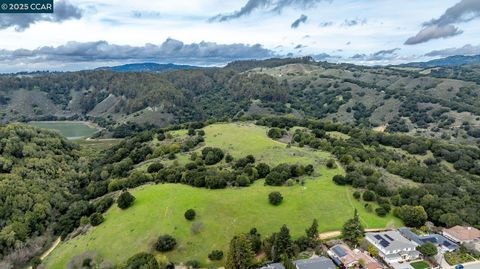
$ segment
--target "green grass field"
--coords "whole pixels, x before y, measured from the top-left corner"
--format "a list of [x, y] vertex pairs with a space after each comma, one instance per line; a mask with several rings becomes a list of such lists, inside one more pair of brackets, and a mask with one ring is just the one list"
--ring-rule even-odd
[[68, 139], [78, 139], [87, 137], [91, 136], [97, 132], [97, 129], [90, 125], [85, 122], [79, 121], [32, 121], [27, 124], [33, 126], [40, 128], [48, 129], [53, 130], [59, 133]]
[[[266, 135], [266, 129], [252, 125], [218, 124], [206, 127], [206, 145], [220, 147], [237, 157], [253, 154], [258, 160], [274, 164], [284, 162], [293, 163], [314, 164], [316, 169], [314, 177], [307, 178], [305, 186], [281, 187], [264, 186], [261, 179], [250, 187], [238, 189], [210, 190], [175, 184], [149, 185], [132, 190], [132, 194], [137, 198], [133, 206], [123, 212], [115, 206], [106, 213], [104, 223], [83, 235], [61, 244], [45, 261], [46, 268], [63, 269], [71, 258], [88, 250], [95, 250], [105, 259], [115, 263], [123, 262], [129, 257], [141, 251], [150, 251], [156, 238], [160, 235], [167, 233], [177, 238], [178, 246], [174, 251], [165, 254], [169, 260], [177, 263], [195, 259], [199, 260], [203, 266], [220, 266], [223, 262], [211, 263], [206, 257], [211, 250], [216, 249], [227, 251], [229, 240], [236, 234], [248, 231], [255, 226], [263, 236], [268, 235], [277, 230], [286, 223], [294, 237], [300, 236], [311, 223], [314, 218], [318, 218], [320, 231], [331, 231], [340, 229], [343, 223], [353, 215], [354, 208], [358, 208], [363, 224], [369, 228], [380, 228], [389, 225], [401, 225], [400, 221], [390, 216], [382, 218], [366, 211], [361, 203], [353, 199], [349, 188], [335, 185], [331, 179], [335, 174], [344, 173], [339, 169], [328, 169], [321, 164], [325, 158], [331, 158], [328, 153], [295, 147], [287, 148], [285, 144], [271, 140]], [[194, 208], [198, 216], [196, 220], [205, 226], [199, 234], [192, 234], [191, 230], [192, 222], [185, 220], [183, 214], [188, 208]], [[285, 201], [277, 208], [268, 204], [267, 195], [274, 190], [282, 192]]]

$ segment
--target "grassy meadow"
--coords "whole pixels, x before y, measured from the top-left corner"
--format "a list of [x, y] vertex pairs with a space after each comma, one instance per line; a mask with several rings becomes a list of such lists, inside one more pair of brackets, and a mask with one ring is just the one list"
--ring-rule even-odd
[[[158, 256], [179, 263], [194, 259], [200, 261], [203, 266], [220, 266], [224, 262], [210, 262], [206, 257], [214, 248], [227, 252], [229, 240], [236, 234], [248, 231], [255, 226], [264, 237], [276, 231], [284, 224], [289, 227], [294, 238], [302, 235], [314, 218], [318, 218], [320, 231], [340, 230], [345, 221], [353, 215], [354, 208], [358, 209], [362, 221], [367, 228], [380, 228], [389, 225], [401, 225], [400, 221], [390, 215], [382, 218], [365, 210], [363, 204], [353, 199], [351, 188], [335, 185], [331, 180], [334, 175], [344, 173], [341, 169], [328, 169], [322, 164], [330, 157], [328, 153], [295, 147], [286, 148], [286, 144], [269, 139], [266, 135], [266, 128], [248, 124], [216, 124], [205, 128], [205, 146], [220, 147], [237, 159], [251, 153], [259, 161], [273, 165], [284, 162], [290, 163], [313, 164], [315, 168], [315, 175], [306, 178], [304, 186], [282, 187], [264, 186], [262, 179], [245, 188], [232, 188], [220, 190], [211, 190], [176, 184], [145, 185], [130, 191], [137, 198], [133, 206], [123, 211], [114, 206], [105, 214], [105, 222], [82, 235], [60, 244], [45, 261], [46, 268], [57, 269], [63, 268], [73, 256], [94, 249], [101, 257], [114, 263], [121, 263], [133, 255], [141, 251], [151, 251], [155, 240], [161, 234], [172, 234], [177, 240], [178, 244], [175, 250]], [[284, 202], [276, 207], [269, 204], [267, 197], [271, 191], [280, 191], [284, 197]], [[190, 208], [196, 209], [197, 217], [193, 222], [185, 220], [183, 213]], [[191, 227], [196, 223], [203, 227], [199, 233], [193, 234]]]

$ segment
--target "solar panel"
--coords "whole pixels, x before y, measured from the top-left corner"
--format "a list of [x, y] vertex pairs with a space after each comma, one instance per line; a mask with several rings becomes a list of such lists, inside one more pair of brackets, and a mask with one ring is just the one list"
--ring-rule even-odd
[[448, 247], [452, 245], [450, 242], [446, 241], [444, 241], [443, 244], [445, 247]]
[[393, 241], [395, 240], [388, 235], [386, 233], [384, 236], [391, 241]]
[[373, 236], [378, 240], [383, 240], [382, 236], [378, 235]]
[[387, 247], [391, 244], [389, 242], [385, 240], [381, 240], [380, 243], [381, 246], [383, 247]]

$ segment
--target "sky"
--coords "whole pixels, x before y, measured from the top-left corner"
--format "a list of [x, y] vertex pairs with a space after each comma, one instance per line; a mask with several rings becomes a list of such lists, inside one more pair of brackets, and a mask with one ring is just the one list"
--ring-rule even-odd
[[366, 65], [384, 65], [426, 60], [454, 55], [471, 55], [480, 54], [480, 0], [265, 0], [56, 0], [54, 14], [0, 14], [0, 72], [12, 72], [41, 70], [64, 71], [88, 69], [101, 66], [140, 62], [174, 63], [207, 66], [221, 66], [235, 60], [283, 57], [312, 56], [317, 60], [324, 60], [332, 62], [347, 62]]

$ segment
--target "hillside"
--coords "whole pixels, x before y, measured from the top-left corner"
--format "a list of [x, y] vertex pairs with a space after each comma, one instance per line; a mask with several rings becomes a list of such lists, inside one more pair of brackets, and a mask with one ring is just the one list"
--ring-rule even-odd
[[95, 71], [49, 74], [30, 76], [0, 76], [0, 109], [2, 122], [33, 120], [68, 119], [80, 119], [94, 121], [106, 128], [117, 137], [125, 136], [131, 130], [139, 130], [150, 124], [160, 126], [202, 120], [274, 115], [289, 115], [299, 118], [323, 118], [391, 132], [402, 132], [464, 143], [476, 143], [480, 137], [480, 89], [478, 85], [480, 74], [476, 66], [470, 66], [420, 69], [403, 67], [366, 67], [344, 64], [332, 64], [313, 61], [307, 58], [295, 59], [274, 59], [263, 61], [234, 62], [223, 68], [173, 71], [165, 74]]
[[69, 206], [75, 207], [81, 187], [82, 176], [80, 171], [85, 168], [85, 164], [80, 158], [77, 146], [67, 141], [55, 133], [30, 127], [17, 125], [0, 126], [0, 229], [0, 267], [9, 263], [18, 268], [33, 256], [38, 255], [44, 246], [48, 246], [53, 239], [54, 229], [59, 232], [63, 229], [56, 223], [62, 214], [68, 215]]
[[[213, 249], [205, 248], [205, 242], [224, 252], [232, 236], [256, 227], [257, 242], [267, 243], [269, 236], [285, 223], [291, 230], [297, 253], [307, 250], [303, 236], [306, 226], [317, 218], [319, 231], [339, 230], [355, 208], [359, 213], [361, 222], [367, 227], [383, 227], [403, 224], [419, 228], [427, 220], [438, 226], [450, 227], [459, 224], [480, 225], [478, 194], [480, 178], [480, 151], [478, 147], [402, 134], [392, 134], [326, 121], [300, 119], [290, 116], [260, 118], [255, 121], [208, 123], [197, 122], [160, 128], [151, 127], [121, 140], [94, 140], [79, 142], [78, 146], [64, 140], [53, 133], [16, 125], [6, 126], [2, 136], [2, 183], [8, 191], [4, 201], [17, 201], [18, 210], [11, 212], [8, 207], [2, 209], [11, 223], [1, 227], [0, 240], [7, 261], [22, 265], [44, 248], [58, 235], [63, 241], [43, 263], [43, 268], [79, 267], [87, 257], [99, 267], [101, 263], [121, 265], [132, 255], [141, 250], [153, 253], [163, 262], [185, 263], [194, 258], [202, 265], [223, 265], [225, 260], [213, 261], [206, 258]], [[160, 252], [154, 250], [155, 240], [164, 233], [174, 236], [178, 244], [172, 251]], [[280, 192], [284, 200], [277, 206], [269, 205], [269, 196], [272, 191]], [[122, 198], [130, 192], [137, 199], [119, 210]], [[197, 212], [195, 221], [187, 221], [183, 215], [189, 207]], [[423, 213], [414, 217], [409, 213], [419, 210]], [[263, 249], [259, 247], [255, 251], [261, 258]], [[21, 213], [31, 206], [33, 213]], [[45, 214], [36, 207], [44, 204]], [[23, 194], [32, 189], [31, 198]], [[39, 235], [48, 237], [36, 242]], [[27, 180], [14, 180], [25, 175]], [[20, 185], [31, 182], [33, 187]]]
[[178, 65], [170, 63], [168, 64], [146, 63], [135, 63], [133, 64], [128, 64], [116, 66], [109, 66], [96, 68], [95, 70], [105, 70], [119, 72], [156, 72], [160, 73], [178, 70], [184, 70], [195, 69], [199, 67], [187, 65]]
[[[236, 234], [248, 231], [255, 227], [261, 235], [268, 235], [287, 223], [295, 239], [304, 232], [306, 224], [311, 223], [314, 218], [319, 219], [319, 231], [331, 231], [340, 229], [344, 222], [352, 216], [354, 207], [360, 212], [362, 223], [368, 228], [382, 228], [388, 226], [398, 226], [402, 223], [390, 215], [386, 217], [379, 217], [367, 211], [361, 202], [352, 198], [352, 188], [337, 185], [332, 182], [332, 177], [338, 174], [344, 174], [341, 168], [329, 169], [324, 165], [332, 156], [326, 152], [294, 146], [287, 148], [285, 143], [272, 140], [266, 136], [267, 129], [253, 124], [216, 124], [205, 127], [205, 144], [194, 152], [200, 153], [203, 147], [218, 147], [232, 155], [235, 161], [251, 153], [258, 163], [264, 162], [273, 167], [281, 163], [298, 164], [313, 164], [315, 171], [313, 175], [302, 178], [305, 183], [287, 187], [264, 186], [265, 180], [259, 180], [246, 188], [230, 188], [219, 190], [211, 190], [176, 184], [147, 185], [133, 190], [132, 193], [136, 198], [134, 205], [126, 211], [113, 207], [105, 215], [105, 222], [82, 235], [61, 244], [48, 259], [45, 264], [46, 268], [63, 268], [76, 255], [80, 255], [89, 251], [94, 251], [99, 260], [107, 261], [118, 264], [139, 251], [148, 251], [159, 234], [172, 234], [177, 240], [179, 245], [176, 250], [165, 254], [169, 261], [177, 263], [186, 262], [186, 258], [200, 261], [205, 266], [220, 266], [224, 262], [212, 262], [207, 259], [208, 253], [214, 249], [228, 251], [228, 242]], [[277, 207], [268, 204], [267, 195], [273, 191], [280, 191], [285, 201]], [[193, 223], [184, 219], [183, 212], [192, 207], [198, 216]], [[186, 164], [187, 153], [178, 153], [177, 160], [181, 166]], [[192, 233], [192, 228], [196, 223], [201, 223], [203, 227], [199, 233]], [[186, 133], [179, 133], [178, 138], [186, 138]], [[228, 165], [221, 161], [220, 166]], [[123, 240], [118, 240], [120, 234]]]
[[461, 55], [457, 55], [453, 56], [450, 56], [445, 58], [437, 59], [425, 62], [415, 62], [399, 65], [401, 66], [418, 67], [420, 68], [439, 67], [457, 66], [475, 64], [480, 64], [480, 55], [469, 56]]

